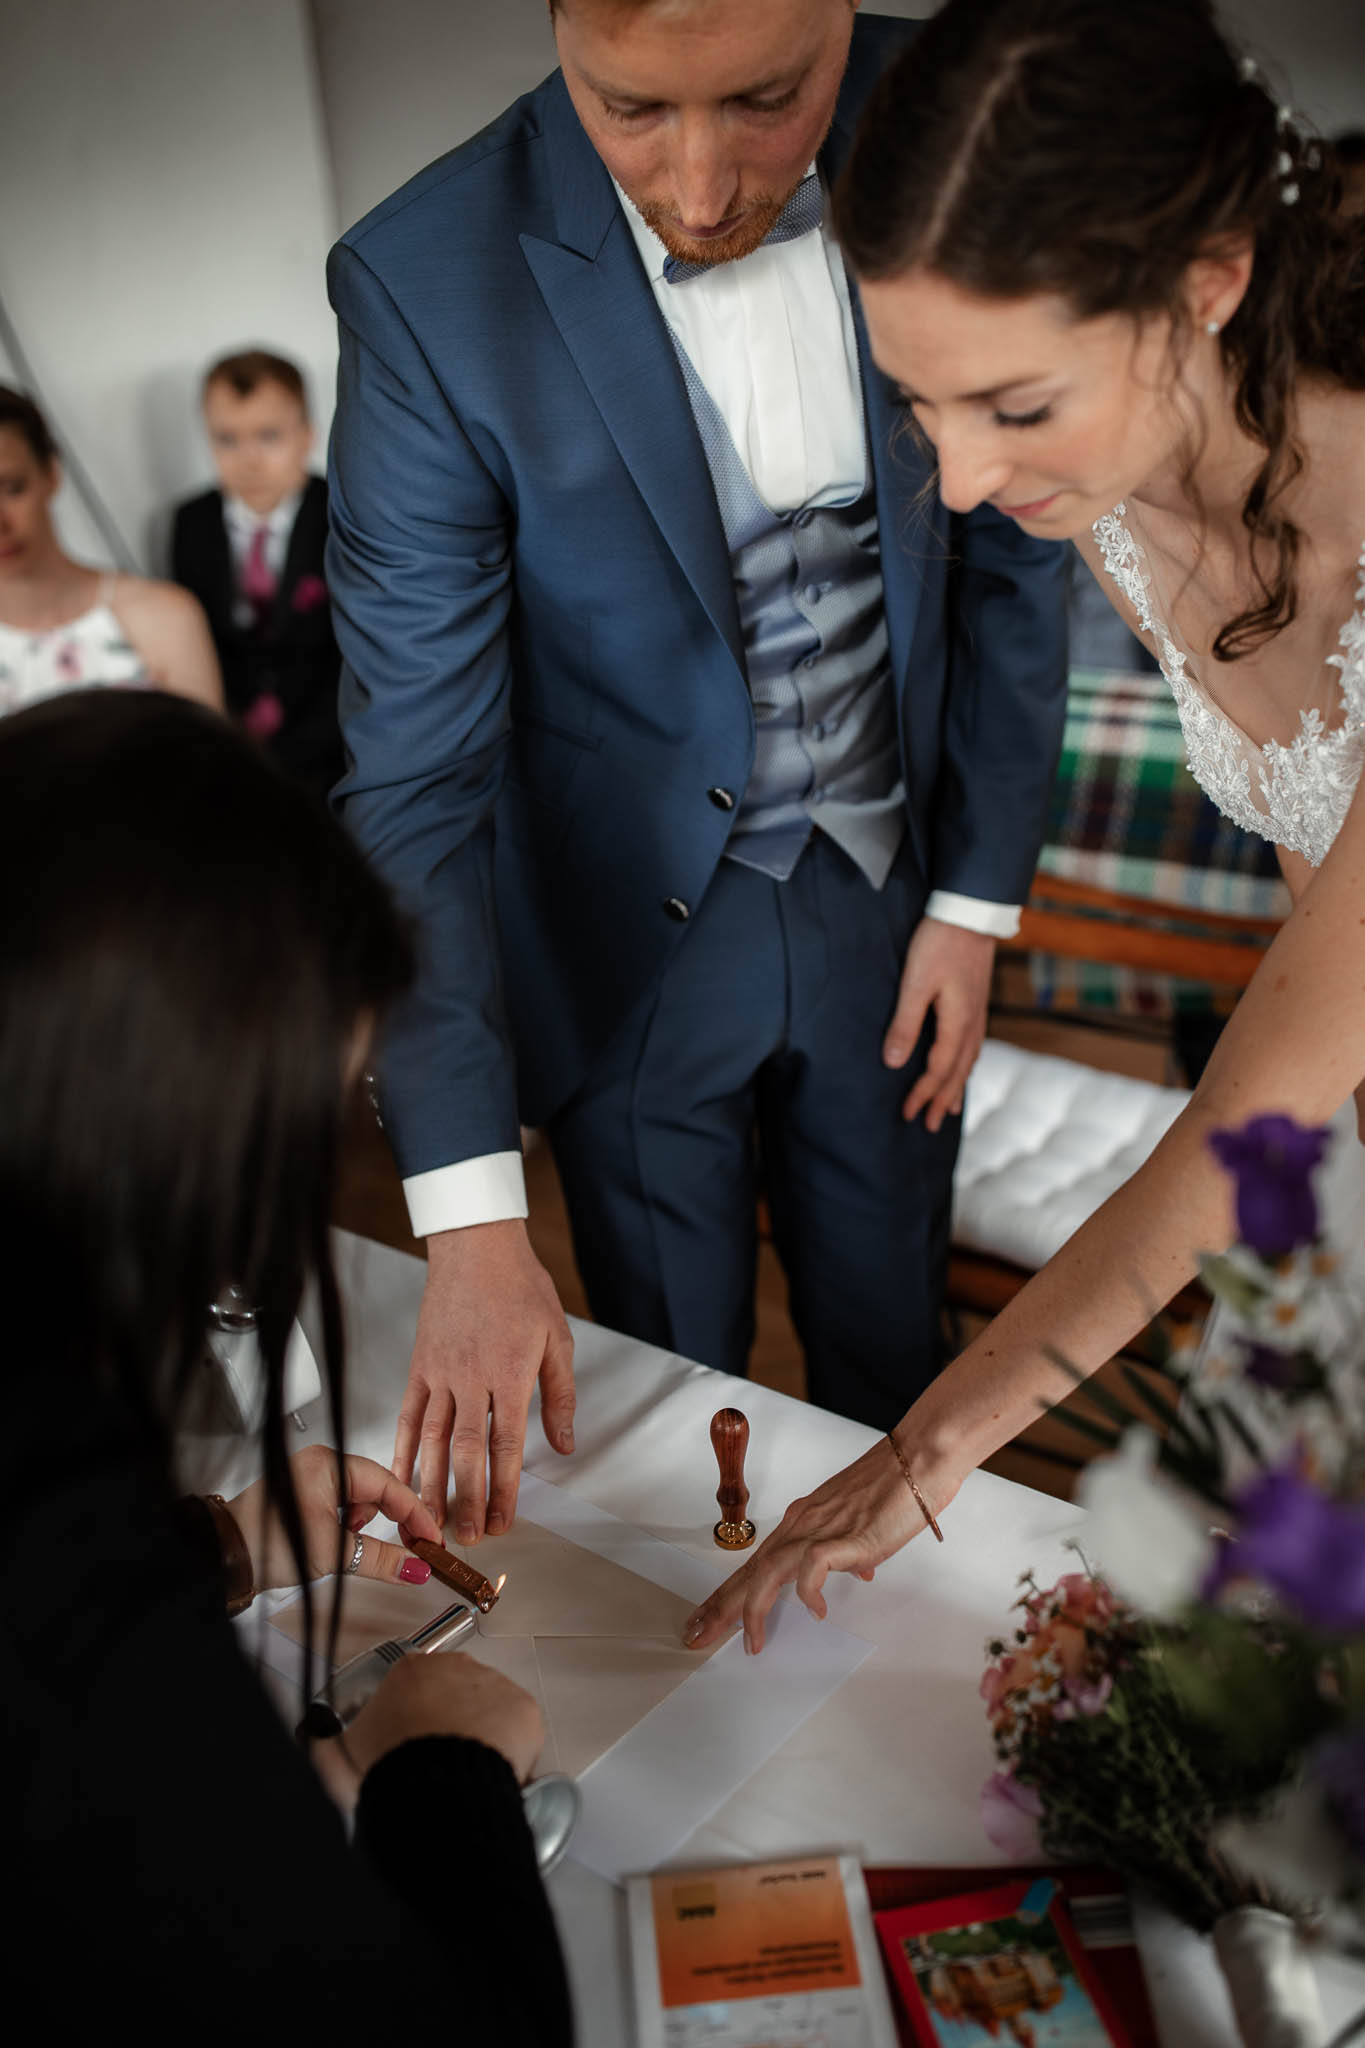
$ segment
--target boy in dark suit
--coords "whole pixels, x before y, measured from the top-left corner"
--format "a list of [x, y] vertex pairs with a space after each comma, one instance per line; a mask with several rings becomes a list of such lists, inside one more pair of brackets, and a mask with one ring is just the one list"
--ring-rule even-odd
[[222, 669], [228, 708], [292, 779], [322, 797], [339, 778], [344, 766], [337, 716], [338, 657], [324, 575], [327, 510], [327, 483], [307, 469], [314, 438], [302, 374], [294, 363], [260, 349], [225, 357], [208, 369], [203, 386], [204, 419], [221, 485], [179, 506], [174, 518], [171, 575], [198, 598], [207, 613]]

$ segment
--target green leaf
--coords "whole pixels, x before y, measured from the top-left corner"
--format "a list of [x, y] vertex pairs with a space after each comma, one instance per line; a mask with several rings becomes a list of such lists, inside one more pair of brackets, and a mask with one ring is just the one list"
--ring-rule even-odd
[[1200, 1276], [1210, 1293], [1241, 1317], [1251, 1316], [1270, 1291], [1252, 1279], [1225, 1254], [1213, 1255], [1201, 1255], [1199, 1263]]

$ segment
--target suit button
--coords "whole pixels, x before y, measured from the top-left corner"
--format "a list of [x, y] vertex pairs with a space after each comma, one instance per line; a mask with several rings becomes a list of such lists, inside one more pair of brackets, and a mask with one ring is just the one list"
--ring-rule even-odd
[[727, 812], [734, 809], [735, 801], [733, 794], [728, 790], [719, 786], [715, 786], [707, 790], [707, 796], [714, 806], [723, 811]]
[[690, 917], [691, 913], [689, 905], [684, 901], [676, 897], [671, 897], [665, 900], [662, 907], [668, 916], [677, 922], [686, 922]]

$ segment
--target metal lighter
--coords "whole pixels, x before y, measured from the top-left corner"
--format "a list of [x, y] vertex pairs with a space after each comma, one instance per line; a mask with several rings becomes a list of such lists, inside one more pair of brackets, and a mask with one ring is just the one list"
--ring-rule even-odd
[[448, 1607], [408, 1638], [390, 1638], [358, 1654], [333, 1674], [314, 1695], [299, 1730], [301, 1735], [317, 1738], [332, 1737], [348, 1726], [376, 1691], [387, 1671], [408, 1655], [428, 1653], [463, 1641], [476, 1630], [476, 1613], [461, 1600]]

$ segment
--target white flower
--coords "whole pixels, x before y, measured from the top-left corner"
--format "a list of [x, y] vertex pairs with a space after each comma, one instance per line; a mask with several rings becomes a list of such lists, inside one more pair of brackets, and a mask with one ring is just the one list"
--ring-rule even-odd
[[1077, 1481], [1077, 1500], [1091, 1516], [1084, 1538], [1086, 1549], [1101, 1573], [1121, 1596], [1151, 1615], [1170, 1615], [1194, 1597], [1212, 1559], [1213, 1543], [1208, 1529], [1177, 1492], [1154, 1472], [1158, 1443], [1150, 1430], [1134, 1425], [1126, 1430], [1115, 1456], [1091, 1462]]

